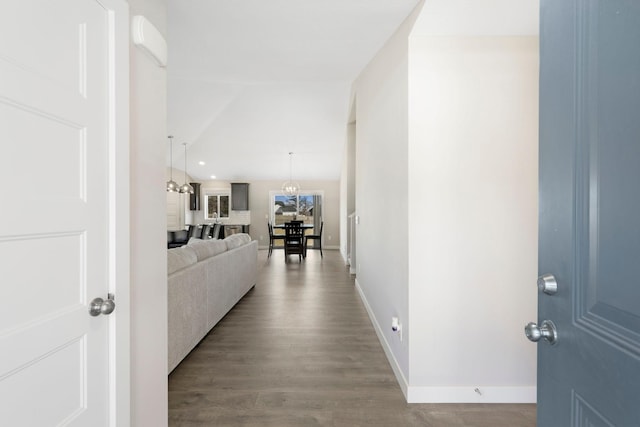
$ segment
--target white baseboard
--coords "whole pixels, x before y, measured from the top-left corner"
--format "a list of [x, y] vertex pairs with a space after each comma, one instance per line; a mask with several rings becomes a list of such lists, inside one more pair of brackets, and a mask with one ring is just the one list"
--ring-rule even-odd
[[417, 386], [409, 386], [407, 400], [408, 403], [536, 403], [536, 395], [537, 391], [536, 387], [507, 387], [485, 386], [480, 385], [478, 386], [441, 387]]
[[349, 264], [349, 260], [348, 257], [346, 253], [343, 249], [344, 248], [340, 248], [340, 253], [346, 266], [350, 265]]
[[408, 393], [409, 389], [407, 380], [402, 372], [396, 359], [392, 352], [379, 324], [377, 321], [360, 285], [356, 277], [355, 282], [356, 288], [368, 314], [382, 347], [395, 375], [401, 389], [406, 399], [408, 400]]
[[536, 403], [537, 388], [535, 386], [523, 387], [512, 386], [508, 387], [488, 386], [477, 385], [473, 386], [458, 386], [454, 387], [440, 386], [410, 386], [399, 366], [365, 296], [357, 277], [355, 283], [356, 288], [369, 316], [382, 347], [395, 375], [401, 389], [408, 403]]

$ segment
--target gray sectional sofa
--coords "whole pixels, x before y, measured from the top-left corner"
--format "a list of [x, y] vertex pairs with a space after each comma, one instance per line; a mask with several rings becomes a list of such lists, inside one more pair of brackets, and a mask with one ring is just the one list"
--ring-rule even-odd
[[256, 283], [257, 277], [257, 241], [251, 241], [249, 234], [234, 234], [222, 240], [212, 239], [203, 240], [197, 239], [190, 239], [187, 245], [168, 250], [168, 372], [170, 373], [199, 342]]

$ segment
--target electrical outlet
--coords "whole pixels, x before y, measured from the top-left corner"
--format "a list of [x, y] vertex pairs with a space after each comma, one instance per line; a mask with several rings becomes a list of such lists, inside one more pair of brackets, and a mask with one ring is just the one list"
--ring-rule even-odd
[[260, 235], [259, 237], [259, 241], [260, 239], [262, 241], [264, 236], [262, 235]]
[[330, 235], [328, 235], [328, 239], [329, 241], [332, 240], [332, 236]]
[[398, 317], [392, 317], [392, 324], [391, 328], [393, 332], [397, 333], [401, 342], [402, 342], [403, 338], [402, 329], [402, 325], [400, 322]]

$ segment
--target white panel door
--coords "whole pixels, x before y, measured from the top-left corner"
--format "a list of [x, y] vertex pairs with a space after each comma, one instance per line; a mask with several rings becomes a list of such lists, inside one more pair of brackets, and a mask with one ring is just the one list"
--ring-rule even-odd
[[106, 425], [113, 422], [113, 386], [110, 382], [110, 342], [115, 338], [112, 329], [116, 315], [92, 317], [87, 313], [90, 301], [98, 296], [106, 299], [113, 276], [110, 246], [113, 242], [113, 220], [110, 205], [113, 195], [112, 181], [114, 116], [113, 99], [113, 14], [95, 0], [22, 0], [3, 3], [0, 15], [0, 176], [4, 191], [0, 217], [0, 276], [3, 301], [0, 318], [0, 423], [7, 426]]

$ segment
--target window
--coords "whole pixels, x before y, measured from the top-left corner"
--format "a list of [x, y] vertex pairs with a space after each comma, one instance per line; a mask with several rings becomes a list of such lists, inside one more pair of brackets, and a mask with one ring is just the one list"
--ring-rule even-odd
[[230, 197], [228, 193], [213, 193], [209, 194], [205, 194], [205, 204], [206, 208], [205, 213], [205, 220], [214, 220], [222, 218], [229, 218], [230, 207], [229, 202]]
[[274, 225], [280, 225], [293, 219], [302, 220], [307, 224], [316, 224], [316, 218], [320, 218], [320, 213], [322, 196], [321, 192], [310, 192], [294, 196], [287, 196], [281, 193], [271, 192], [272, 210], [271, 220]]

